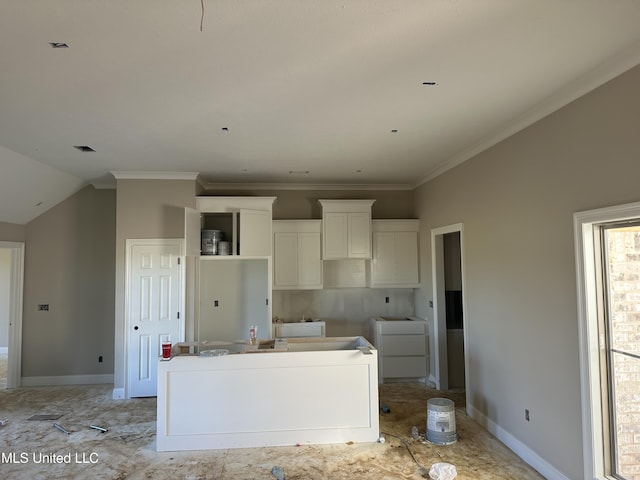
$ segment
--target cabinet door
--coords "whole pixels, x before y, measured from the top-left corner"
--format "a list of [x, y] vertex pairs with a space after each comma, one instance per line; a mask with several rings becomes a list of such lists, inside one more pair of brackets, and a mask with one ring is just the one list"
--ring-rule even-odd
[[392, 232], [375, 232], [373, 242], [374, 253], [372, 263], [372, 282], [375, 284], [393, 284], [396, 279], [396, 263], [395, 254], [396, 250], [395, 243], [395, 234]]
[[348, 213], [348, 258], [371, 258], [371, 224], [370, 213], [355, 212], [353, 213]]
[[184, 234], [185, 242], [185, 252], [186, 256], [199, 256], [201, 251], [201, 218], [200, 211], [195, 209], [186, 207], [185, 210]]
[[320, 233], [297, 233], [298, 281], [300, 287], [313, 287], [322, 288], [322, 269], [320, 237]]
[[240, 209], [239, 230], [240, 255], [247, 256], [270, 256], [272, 251], [271, 242], [271, 213], [267, 211], [246, 209]]
[[419, 281], [418, 248], [418, 243], [417, 232], [396, 232], [395, 235], [396, 283], [400, 284], [417, 285]]
[[348, 258], [348, 253], [347, 245], [348, 237], [348, 221], [346, 213], [340, 213], [330, 212], [323, 215], [323, 259], [333, 259]]
[[[298, 250], [298, 234], [293, 232], [276, 232], [274, 235], [274, 249], [273, 253], [274, 257], [273, 262], [274, 267], [273, 282], [275, 288], [294, 288], [298, 283], [298, 268], [299, 270], [298, 259], [299, 255]], [[318, 258], [319, 256], [319, 244], [318, 246]]]

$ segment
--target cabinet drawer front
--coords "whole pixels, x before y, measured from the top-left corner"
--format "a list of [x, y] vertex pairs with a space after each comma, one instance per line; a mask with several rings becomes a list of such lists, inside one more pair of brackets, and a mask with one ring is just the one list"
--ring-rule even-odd
[[382, 356], [405, 356], [426, 355], [426, 344], [424, 335], [384, 335], [382, 338]]
[[418, 321], [384, 321], [382, 322], [378, 322], [379, 332], [383, 334], [426, 334], [426, 322]]
[[426, 361], [425, 357], [383, 357], [382, 362], [382, 370], [383, 378], [419, 377], [427, 377]]
[[275, 337], [284, 337], [288, 338], [299, 337], [320, 337], [324, 336], [323, 328], [323, 324], [311, 322], [305, 323], [297, 323], [276, 325], [275, 332]]

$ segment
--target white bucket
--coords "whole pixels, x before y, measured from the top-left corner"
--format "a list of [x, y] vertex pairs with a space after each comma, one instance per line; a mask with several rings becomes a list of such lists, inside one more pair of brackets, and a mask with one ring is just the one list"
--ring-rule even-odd
[[223, 239], [224, 235], [222, 231], [218, 230], [203, 229], [201, 232], [201, 255], [214, 255], [218, 254], [217, 250], [219, 242]]
[[427, 440], [435, 444], [444, 445], [449, 445], [455, 443], [457, 439], [454, 402], [452, 400], [443, 398], [433, 398], [428, 400], [427, 405], [427, 432], [426, 436]]
[[221, 241], [219, 242], [218, 243], [218, 249], [217, 254], [220, 255], [231, 255], [230, 248], [231, 245], [229, 241]]

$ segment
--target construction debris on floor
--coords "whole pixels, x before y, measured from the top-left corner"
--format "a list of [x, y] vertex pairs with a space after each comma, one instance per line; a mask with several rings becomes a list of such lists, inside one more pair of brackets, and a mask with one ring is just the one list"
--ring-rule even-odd
[[[112, 400], [112, 387], [106, 385], [30, 388], [0, 391], [0, 418], [7, 420], [0, 432], [1, 469], [3, 478], [39, 480], [78, 478], [113, 479], [142, 479], [155, 478], [232, 480], [237, 479], [293, 480], [430, 479], [429, 471], [435, 463], [453, 464], [457, 472], [456, 480], [488, 479], [495, 480], [539, 480], [543, 478], [483, 428], [464, 413], [464, 394], [437, 392], [420, 383], [380, 385], [380, 405], [388, 407], [380, 411], [381, 437], [387, 441], [367, 444], [348, 442], [341, 444], [177, 452], [155, 452], [156, 398]], [[453, 445], [436, 445], [425, 440], [427, 417], [427, 400], [443, 396], [454, 400], [458, 439]], [[28, 421], [33, 414], [46, 415], [53, 411], [61, 415], [55, 422], [70, 433], [63, 434], [48, 421]]]

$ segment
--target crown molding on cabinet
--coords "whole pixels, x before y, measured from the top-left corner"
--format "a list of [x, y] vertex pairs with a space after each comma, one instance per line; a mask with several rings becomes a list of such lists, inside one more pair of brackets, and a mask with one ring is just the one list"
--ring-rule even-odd
[[384, 190], [412, 190], [414, 186], [406, 184], [321, 184], [299, 183], [201, 183], [204, 187], [206, 191], [221, 190], [317, 190], [357, 190], [361, 191]]
[[151, 172], [129, 171], [111, 171], [110, 173], [118, 180], [125, 179], [148, 180], [196, 180], [200, 172]]

